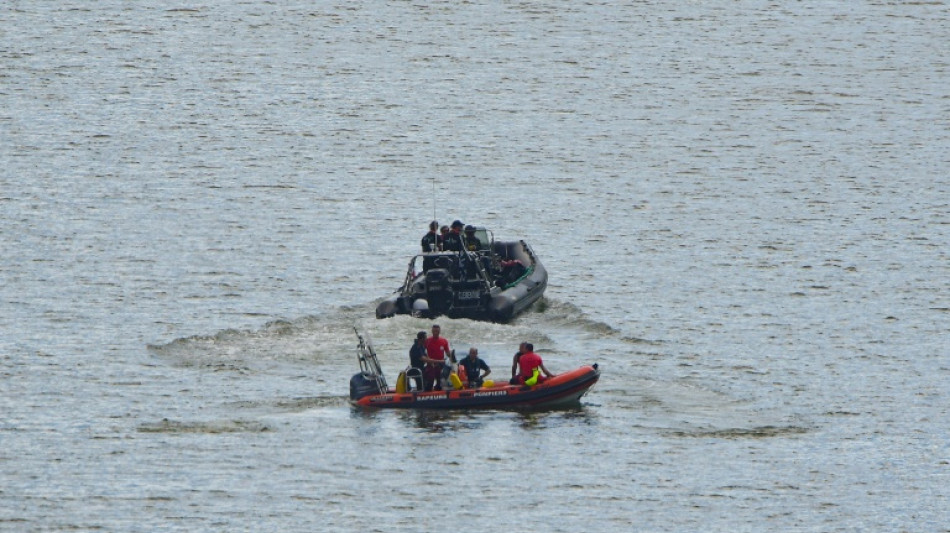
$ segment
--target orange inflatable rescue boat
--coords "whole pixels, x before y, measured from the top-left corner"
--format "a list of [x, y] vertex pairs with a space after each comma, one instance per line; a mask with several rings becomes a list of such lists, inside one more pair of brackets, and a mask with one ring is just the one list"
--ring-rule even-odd
[[452, 390], [432, 391], [428, 392], [407, 390], [406, 378], [400, 374], [400, 381], [394, 389], [388, 386], [371, 343], [357, 331], [359, 340], [358, 355], [361, 371], [352, 377], [350, 383], [350, 399], [353, 404], [362, 407], [386, 408], [451, 409], [543, 409], [569, 407], [579, 405], [580, 400], [599, 379], [600, 373], [597, 364], [582, 366], [574, 370], [556, 375], [535, 386], [485, 383], [481, 388], [456, 388]]

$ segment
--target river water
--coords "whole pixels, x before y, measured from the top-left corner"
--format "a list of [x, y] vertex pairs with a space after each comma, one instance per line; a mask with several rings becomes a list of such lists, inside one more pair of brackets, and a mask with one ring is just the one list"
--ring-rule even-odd
[[[11, 1], [0, 17], [0, 531], [411, 531], [505, 527], [536, 531], [950, 531], [950, 353], [950, 64], [950, 9], [945, 2], [707, 0], [615, 2], [211, 1], [168, 3], [117, 0]], [[363, 412], [347, 404], [348, 379], [356, 370], [354, 325], [370, 333], [391, 380], [406, 363], [413, 333], [432, 324], [412, 317], [374, 320], [375, 302], [394, 291], [431, 218], [489, 226], [498, 238], [528, 240], [552, 276], [544, 300], [510, 325], [439, 320], [453, 346], [476, 345], [501, 378], [519, 341], [531, 340], [554, 372], [597, 361], [604, 376], [578, 409], [549, 412]]]

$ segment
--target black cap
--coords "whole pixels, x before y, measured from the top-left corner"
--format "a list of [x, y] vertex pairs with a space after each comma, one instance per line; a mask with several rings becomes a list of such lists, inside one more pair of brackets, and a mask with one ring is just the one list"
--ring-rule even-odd
[[452, 228], [461, 227], [465, 226], [464, 225], [460, 220], [455, 220], [451, 225]]
[[476, 228], [475, 227], [471, 225], [467, 225], [464, 229], [465, 232], [474, 232]]

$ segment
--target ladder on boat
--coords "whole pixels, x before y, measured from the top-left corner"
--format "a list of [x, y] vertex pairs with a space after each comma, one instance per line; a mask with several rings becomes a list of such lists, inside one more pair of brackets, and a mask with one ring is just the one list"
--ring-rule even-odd
[[383, 393], [387, 392], [389, 389], [377, 356], [369, 339], [368, 333], [365, 337], [354, 325], [354, 330], [359, 340], [357, 355], [361, 371], [367, 378], [375, 380], [379, 391]]

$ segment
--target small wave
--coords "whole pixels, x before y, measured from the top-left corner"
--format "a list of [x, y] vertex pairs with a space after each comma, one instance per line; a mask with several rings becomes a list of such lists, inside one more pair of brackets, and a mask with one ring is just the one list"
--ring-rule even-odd
[[328, 395], [322, 396], [287, 398], [281, 398], [270, 400], [244, 400], [231, 402], [226, 405], [233, 410], [239, 409], [245, 411], [257, 411], [263, 413], [273, 413], [274, 411], [297, 412], [330, 407], [344, 407], [349, 405], [349, 397], [340, 395]]
[[339, 407], [349, 405], [349, 398], [346, 396], [318, 396], [314, 397], [295, 398], [287, 400], [282, 400], [275, 403], [277, 408], [293, 411], [303, 411], [313, 409], [328, 407]]
[[671, 436], [680, 437], [707, 438], [736, 439], [761, 438], [769, 438], [803, 434], [808, 432], [808, 429], [798, 426], [775, 426], [768, 425], [759, 427], [743, 428], [736, 428], [716, 429], [689, 431], [675, 431], [670, 433]]
[[158, 422], [143, 424], [138, 427], [138, 431], [142, 433], [156, 433], [177, 434], [192, 433], [215, 434], [252, 432], [263, 432], [272, 430], [267, 426], [258, 422], [237, 420], [206, 422], [181, 422], [164, 419]]
[[569, 325], [602, 335], [619, 335], [620, 331], [609, 324], [592, 319], [580, 308], [572, 303], [557, 300], [544, 296], [528, 312], [532, 315], [538, 315], [543, 316], [545, 322], [555, 325]]

